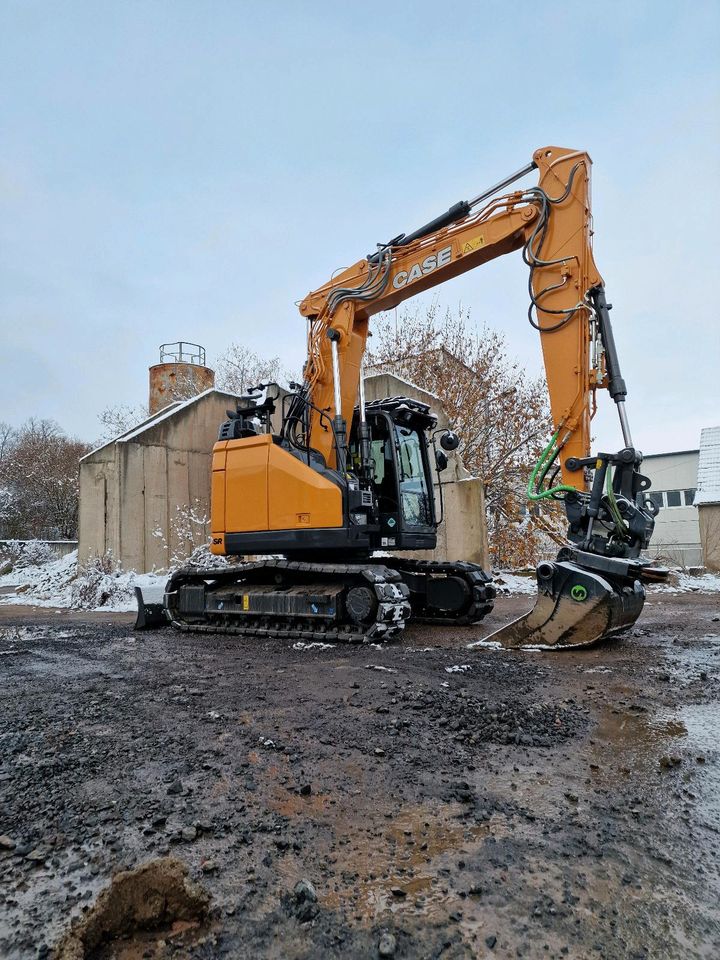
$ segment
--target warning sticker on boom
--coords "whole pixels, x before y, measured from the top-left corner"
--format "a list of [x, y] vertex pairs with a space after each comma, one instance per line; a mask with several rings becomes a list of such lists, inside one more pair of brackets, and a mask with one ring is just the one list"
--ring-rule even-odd
[[479, 235], [465, 242], [462, 247], [461, 253], [464, 255], [475, 251], [485, 245], [484, 235]]

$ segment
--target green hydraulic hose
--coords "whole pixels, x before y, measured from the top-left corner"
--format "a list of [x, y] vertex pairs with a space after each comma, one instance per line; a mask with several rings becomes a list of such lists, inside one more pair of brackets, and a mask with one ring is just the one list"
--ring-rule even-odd
[[539, 482], [544, 480], [547, 470], [557, 454], [558, 450], [553, 449], [561, 430], [558, 429], [541, 455], [539, 460], [534, 469], [528, 482], [527, 497], [529, 501], [538, 501], [552, 497], [554, 494], [562, 492], [577, 492], [575, 487], [561, 484], [538, 493], [534, 492], [538, 476], [543, 471], [542, 475]]
[[[559, 492], [577, 492], [576, 488], [567, 485], [561, 484], [538, 493], [534, 492], [536, 485], [543, 482], [551, 464], [554, 460], [558, 452], [554, 447], [560, 432], [559, 428], [541, 454], [528, 482], [527, 495], [528, 500], [534, 502], [549, 498]], [[628, 528], [619, 510], [612, 484], [612, 471], [608, 465], [606, 476], [606, 494], [610, 511], [621, 536], [627, 534]]]
[[621, 536], [627, 534], [628, 528], [620, 513], [612, 484], [612, 473], [610, 467], [608, 466], [606, 477], [606, 494], [610, 510], [616, 525], [616, 527]]

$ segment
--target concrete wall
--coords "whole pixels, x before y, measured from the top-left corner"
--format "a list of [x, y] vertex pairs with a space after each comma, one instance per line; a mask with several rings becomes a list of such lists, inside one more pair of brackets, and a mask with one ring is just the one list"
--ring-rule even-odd
[[712, 503], [699, 506], [698, 510], [703, 559], [704, 566], [709, 570], [720, 573], [720, 503]]
[[78, 555], [80, 563], [112, 551], [114, 556], [119, 557], [117, 501], [117, 468], [115, 444], [109, 444], [83, 458], [80, 463], [79, 500], [79, 536]]
[[720, 426], [702, 428], [701, 433], [698, 472], [698, 489], [695, 500], [698, 507], [704, 565], [710, 569], [716, 571], [720, 570]]
[[[489, 566], [489, 557], [483, 483], [481, 479], [470, 477], [456, 451], [448, 455], [448, 467], [441, 475], [445, 519], [438, 529], [437, 548], [433, 551], [413, 551], [403, 555], [424, 559], [445, 560], [466, 560], [478, 563], [485, 567]], [[387, 373], [369, 375], [365, 380], [366, 397], [368, 401], [390, 397], [403, 396], [428, 404], [438, 419], [438, 428], [449, 429], [450, 423], [438, 397], [406, 381]], [[436, 481], [434, 486], [437, 515], [440, 516], [440, 490]]]
[[[477, 563], [486, 568], [490, 567], [483, 482], [477, 478], [468, 478], [446, 482], [443, 476], [442, 488], [444, 503], [444, 520], [438, 529], [438, 544], [435, 551], [417, 551], [416, 556], [440, 560], [465, 560]], [[436, 504], [439, 511], [439, 489], [435, 484], [435, 494]]]
[[211, 391], [193, 400], [175, 407], [87, 456], [81, 461], [80, 480], [79, 561], [83, 562], [109, 551], [124, 568], [145, 571], [165, 569], [174, 561], [188, 556], [193, 548], [207, 541], [209, 529], [211, 455], [220, 424], [226, 419], [226, 409], [234, 408], [236, 397], [219, 391]]
[[[650, 494], [654, 496], [661, 495], [660, 512], [656, 518], [655, 531], [648, 553], [652, 556], [662, 557], [681, 566], [693, 566], [702, 564], [702, 555], [698, 509], [692, 505], [692, 499], [685, 491], [694, 491], [696, 486], [699, 454], [697, 450], [646, 456], [640, 470], [652, 480]], [[681, 506], [668, 506], [668, 493], [680, 492]]]

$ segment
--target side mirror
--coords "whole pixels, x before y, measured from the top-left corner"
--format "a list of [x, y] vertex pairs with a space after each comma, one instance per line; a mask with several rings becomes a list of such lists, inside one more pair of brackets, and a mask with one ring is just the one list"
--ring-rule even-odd
[[448, 466], [448, 459], [442, 451], [436, 451], [435, 455], [437, 471], [440, 472], [444, 471]]
[[440, 445], [442, 449], [449, 452], [457, 449], [460, 441], [458, 435], [452, 431], [445, 431], [440, 438]]

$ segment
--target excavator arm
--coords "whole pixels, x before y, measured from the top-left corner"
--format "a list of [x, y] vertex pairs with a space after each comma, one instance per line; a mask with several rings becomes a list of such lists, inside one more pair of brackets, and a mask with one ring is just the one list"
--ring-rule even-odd
[[[590, 423], [595, 389], [607, 382], [592, 321], [593, 307], [587, 295], [603, 283], [594, 261], [591, 242], [590, 179], [591, 162], [588, 154], [549, 146], [536, 151], [532, 163], [518, 173], [539, 169], [539, 186], [497, 197], [480, 207], [490, 190], [470, 202], [457, 204], [445, 214], [407, 238], [400, 236], [339, 274], [303, 300], [299, 310], [310, 321], [306, 383], [314, 408], [310, 427], [313, 445], [332, 463], [334, 455], [332, 432], [323, 428], [321, 411], [338, 413], [349, 424], [356, 403], [361, 364], [366, 345], [369, 318], [502, 255], [521, 249], [530, 270], [530, 319], [540, 332], [553, 421], [562, 444], [562, 481], [571, 486], [583, 482], [564, 466], [568, 458], [587, 458], [590, 453]], [[336, 349], [342, 409], [335, 411], [332, 351]]]

